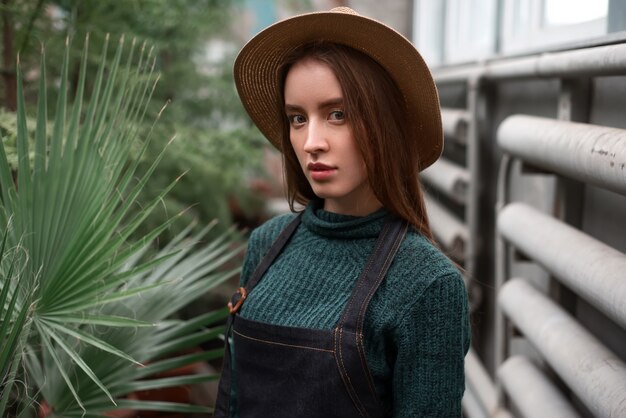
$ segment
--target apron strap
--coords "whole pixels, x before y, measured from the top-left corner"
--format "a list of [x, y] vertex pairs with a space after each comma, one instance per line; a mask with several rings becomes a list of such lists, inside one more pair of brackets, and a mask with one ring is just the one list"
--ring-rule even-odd
[[235, 314], [240, 308], [247, 296], [258, 283], [265, 273], [279, 255], [291, 237], [295, 232], [301, 221], [302, 213], [300, 213], [283, 229], [259, 264], [257, 266], [247, 283], [245, 287], [239, 288], [232, 297], [228, 305], [230, 310], [231, 314]]
[[355, 283], [354, 289], [347, 303], [340, 320], [338, 326], [349, 332], [361, 333], [363, 326], [365, 313], [371, 299], [383, 280], [408, 230], [408, 223], [395, 217], [388, 220], [385, 224], [375, 244], [374, 249], [370, 255], [365, 267]]
[[228, 317], [225, 336], [225, 354], [221, 377], [218, 389], [217, 399], [214, 413], [216, 418], [225, 418], [230, 416], [230, 412], [237, 409], [236, 404], [236, 400], [232, 398], [231, 394], [232, 381], [236, 379], [233, 375], [231, 338], [233, 322], [235, 314], [240, 308], [246, 298], [248, 293], [256, 286], [264, 274], [278, 256], [293, 234], [296, 230], [300, 222], [302, 214], [300, 213], [296, 218], [287, 225], [275, 240], [267, 253], [256, 268], [253, 273], [245, 288], [241, 287], [235, 293], [228, 304], [231, 313]]
[[[364, 317], [369, 303], [385, 276], [408, 230], [408, 223], [397, 218], [393, 218], [387, 221], [377, 240], [373, 251], [369, 258], [365, 268], [357, 280], [353, 291], [334, 333], [335, 358], [338, 370], [348, 393], [359, 413], [363, 417], [379, 417], [385, 415], [368, 366], [365, 354], [363, 332]], [[344, 362], [350, 355], [359, 355], [360, 362]]]

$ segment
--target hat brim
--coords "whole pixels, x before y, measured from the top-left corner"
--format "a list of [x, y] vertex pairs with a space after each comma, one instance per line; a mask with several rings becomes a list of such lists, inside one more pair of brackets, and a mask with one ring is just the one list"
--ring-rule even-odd
[[292, 51], [305, 44], [317, 41], [325, 41], [344, 45], [361, 51], [376, 61], [387, 70], [397, 85], [406, 102], [409, 140], [417, 142], [419, 153], [419, 168], [424, 169], [438, 159], [443, 149], [443, 135], [439, 102], [437, 90], [431, 74], [423, 59], [413, 45], [402, 35], [385, 24], [357, 14], [330, 11], [304, 14], [275, 23], [259, 33], [246, 44], [237, 56], [234, 66], [235, 83], [244, 108], [259, 129], [275, 147], [281, 150], [282, 124], [281, 93], [279, 68]]

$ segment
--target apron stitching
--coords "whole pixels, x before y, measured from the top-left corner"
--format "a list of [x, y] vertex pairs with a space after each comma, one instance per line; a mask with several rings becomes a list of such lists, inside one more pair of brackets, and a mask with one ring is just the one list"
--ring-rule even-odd
[[256, 338], [245, 335], [233, 329], [233, 333], [234, 333], [244, 338], [252, 340], [269, 344], [284, 346], [288, 347], [306, 349], [318, 351], [327, 352], [333, 354], [336, 352], [334, 350], [330, 350], [312, 347], [297, 345], [282, 343], [266, 340]]
[[[371, 269], [374, 263], [370, 263], [368, 262], [363, 273], [357, 278], [357, 282], [356, 287], [353, 291], [353, 294], [357, 294], [359, 289], [363, 286], [363, 280], [358, 280], [362, 277], [365, 277]], [[375, 256], [371, 256], [371, 260], [374, 260], [381, 250], [383, 239], [384, 241], [384, 236], [388, 234], [388, 228], [384, 228], [382, 232], [383, 236], [380, 239], [380, 245], [375, 245], [373, 252]], [[351, 307], [354, 302], [354, 298], [351, 296], [348, 301], [348, 305], [345, 310], [345, 314], [340, 321], [340, 325], [345, 324]]]
[[[376, 401], [379, 401], [375, 389], [371, 372], [367, 364], [367, 361], [365, 356], [363, 338], [363, 319], [368, 303], [363, 303], [361, 307], [357, 321], [357, 348], [360, 356], [362, 367], [365, 371], [369, 388]], [[403, 230], [396, 238], [393, 243], [391, 251], [389, 251], [378, 276], [376, 282], [380, 282], [384, 276], [382, 272], [388, 269], [386, 267], [395, 256], [397, 249], [401, 243], [405, 235]], [[372, 286], [365, 301], [369, 301], [378, 286]], [[403, 229], [406, 229], [406, 223]]]
[[[384, 276], [382, 272], [389, 269], [384, 266], [388, 266], [395, 257], [396, 251], [399, 245], [404, 237], [404, 234], [399, 234], [396, 238], [392, 246], [392, 248], [387, 255], [379, 274], [375, 282], [379, 284]], [[357, 332], [362, 332], [363, 318], [365, 314], [365, 311], [368, 305], [368, 301], [372, 298], [373, 294], [378, 288], [378, 286], [372, 286], [366, 298], [362, 304], [360, 308], [359, 313], [357, 319]]]
[[337, 329], [339, 332], [338, 349], [337, 347], [338, 354], [337, 358], [339, 359], [340, 369], [342, 372], [341, 374], [346, 384], [346, 388], [352, 400], [360, 415], [364, 417], [368, 417], [369, 416], [365, 410], [364, 412], [360, 401], [355, 393], [353, 393], [354, 390], [348, 373], [343, 363], [343, 356], [341, 348], [341, 343], [343, 336], [343, 330], [341, 326]]
[[[361, 305], [358, 315], [357, 320], [357, 332], [362, 331], [362, 319], [365, 315], [365, 311], [369, 303], [364, 303], [370, 300], [374, 292], [377, 290], [378, 286], [372, 286], [369, 291], [367, 297]], [[375, 282], [380, 282], [383, 276], [381, 273], [385, 269], [383, 267], [380, 271], [377, 277]], [[388, 254], [383, 265], [384, 266], [388, 263], [389, 259], [392, 258], [391, 254]]]
[[[360, 319], [364, 316], [365, 308], [368, 304], [364, 302], [361, 307], [361, 311], [359, 313], [359, 317], [357, 320], [357, 342], [356, 346], [361, 360], [362, 367], [366, 373], [367, 378], [368, 386], [375, 400], [379, 400], [377, 398], [375, 389], [373, 385], [373, 379], [367, 363], [364, 351], [363, 340], [362, 322]], [[367, 300], [369, 300], [370, 296], [373, 292], [371, 288]], [[380, 273], [378, 279], [377, 277], [377, 281], [380, 279]]]
[[377, 394], [373, 383], [373, 379], [370, 371], [366, 361], [363, 344], [363, 334], [359, 332], [356, 336], [356, 344], [358, 352], [360, 357], [363, 370], [366, 372], [366, 379], [372, 396], [376, 404], [381, 404]]
[[[386, 266], [392, 261], [396, 254], [396, 250], [404, 237], [404, 234], [399, 234], [394, 241], [392, 248], [387, 255], [382, 267], [380, 270], [381, 273], [387, 270]], [[363, 303], [360, 308], [359, 313], [357, 319], [357, 331], [362, 332], [362, 320], [365, 314], [365, 310], [369, 304]], [[364, 301], [369, 301], [374, 293], [378, 288], [378, 286], [372, 286], [370, 289], [366, 299]], [[379, 274], [375, 282], [379, 283], [384, 275]]]
[[[368, 409], [361, 399], [362, 394], [357, 392], [351, 381], [343, 356], [344, 347], [343, 340], [343, 327], [347, 324], [356, 329], [355, 340], [358, 354], [361, 361], [361, 366], [369, 385], [369, 389], [377, 404], [381, 403], [376, 394], [371, 372], [366, 362], [363, 329], [365, 312], [370, 300], [385, 276], [382, 272], [388, 269], [398, 248], [401, 243], [407, 228], [406, 222], [401, 233], [396, 236], [397, 224], [393, 228], [389, 222], [383, 229], [377, 243], [373, 248], [370, 260], [366, 265], [364, 270], [358, 278], [341, 319], [332, 334], [332, 344], [333, 350], [278, 342], [251, 337], [233, 329], [233, 333], [244, 338], [266, 344], [295, 348], [305, 349], [329, 353], [334, 357], [347, 390], [355, 408], [361, 417], [370, 417]], [[291, 225], [286, 229], [293, 229], [287, 234], [281, 233], [277, 240], [272, 244], [273, 248], [276, 244], [280, 246], [262, 271], [258, 265], [246, 287], [252, 290], [269, 267], [275, 260], [297, 227], [298, 218], [290, 224], [296, 224], [295, 228]], [[379, 270], [373, 282], [367, 278], [375, 270]], [[381, 254], [386, 254], [385, 259], [380, 268], [379, 259]], [[396, 235], [390, 247], [386, 241], [389, 237]], [[280, 239], [282, 235], [286, 235], [284, 240]], [[367, 292], [364, 299], [363, 292]]]

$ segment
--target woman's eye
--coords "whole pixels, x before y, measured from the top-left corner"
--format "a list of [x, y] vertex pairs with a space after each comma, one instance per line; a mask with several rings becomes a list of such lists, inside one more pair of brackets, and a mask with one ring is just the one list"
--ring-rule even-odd
[[329, 118], [331, 120], [344, 120], [345, 118], [344, 111], [340, 110], [335, 110], [330, 113]]
[[297, 114], [295, 115], [289, 115], [288, 118], [291, 124], [294, 125], [301, 125], [305, 123], [306, 122], [306, 118], [302, 115]]

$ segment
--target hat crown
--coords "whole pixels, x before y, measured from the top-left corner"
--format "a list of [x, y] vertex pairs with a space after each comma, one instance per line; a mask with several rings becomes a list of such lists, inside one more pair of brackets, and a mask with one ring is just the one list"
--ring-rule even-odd
[[356, 15], [358, 15], [358, 13], [352, 9], [348, 7], [339, 6], [341, 7], [336, 7], [331, 9], [330, 12], [341, 13]]

